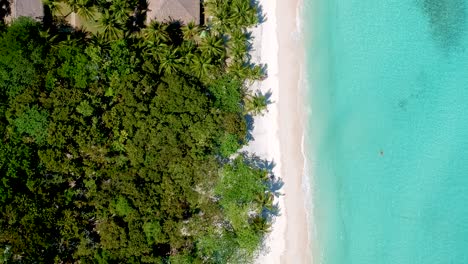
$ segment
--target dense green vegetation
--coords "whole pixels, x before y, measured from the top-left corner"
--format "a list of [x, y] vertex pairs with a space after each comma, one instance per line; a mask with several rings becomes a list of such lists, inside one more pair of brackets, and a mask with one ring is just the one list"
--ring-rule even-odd
[[[254, 158], [245, 154], [235, 154], [247, 141], [248, 130], [245, 115], [262, 112], [266, 106], [263, 95], [249, 94], [245, 86], [249, 81], [263, 78], [261, 67], [250, 62], [248, 56], [249, 40], [245, 29], [258, 23], [258, 10], [249, 0], [218, 0], [206, 1], [208, 20], [206, 25], [152, 22], [147, 27], [138, 22], [144, 14], [144, 5], [137, 1], [73, 0], [62, 1], [46, 0], [49, 16], [41, 23], [23, 17], [1, 30], [0, 41], [0, 263], [249, 263], [268, 229], [273, 192], [269, 187], [274, 179]], [[69, 27], [56, 12], [62, 4], [88, 20], [97, 15], [102, 28], [94, 33]]]

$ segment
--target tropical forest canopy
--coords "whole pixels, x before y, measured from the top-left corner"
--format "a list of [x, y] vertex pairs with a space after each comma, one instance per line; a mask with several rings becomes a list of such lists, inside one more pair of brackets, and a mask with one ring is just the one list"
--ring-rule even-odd
[[[262, 113], [266, 106], [265, 96], [247, 91], [246, 84], [264, 77], [262, 67], [251, 63], [248, 55], [250, 40], [246, 29], [259, 23], [258, 7], [249, 0], [205, 0], [206, 24], [202, 26], [174, 21], [143, 23], [146, 10], [145, 3], [135, 0], [46, 0], [46, 15], [41, 23], [25, 17], [1, 26], [0, 46], [0, 263], [247, 263], [252, 260], [268, 228], [272, 213], [273, 177], [264, 167], [259, 159], [238, 151], [249, 139], [247, 115]], [[70, 14], [99, 26], [92, 30], [72, 27], [66, 21]]]

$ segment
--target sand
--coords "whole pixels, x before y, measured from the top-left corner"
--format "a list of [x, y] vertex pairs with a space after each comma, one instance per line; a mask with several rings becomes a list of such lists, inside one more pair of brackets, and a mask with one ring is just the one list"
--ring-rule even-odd
[[252, 133], [254, 140], [248, 145], [247, 150], [275, 163], [274, 174], [282, 179], [284, 185], [281, 191], [283, 195], [276, 198], [281, 214], [274, 220], [272, 231], [265, 241], [265, 246], [255, 263], [267, 264], [282, 263], [298, 264], [303, 263], [311, 263], [310, 248], [306, 204], [306, 195], [303, 189], [303, 178], [304, 158], [302, 152], [302, 146], [304, 113], [302, 84], [300, 80], [304, 56], [302, 42], [298, 29], [299, 9], [300, 0], [259, 0], [267, 20], [252, 31], [254, 39], [252, 57], [254, 62], [268, 64], [268, 78], [262, 82], [253, 85], [250, 89], [259, 89], [264, 93], [270, 92], [272, 104], [269, 105], [269, 111], [263, 116], [256, 116]]

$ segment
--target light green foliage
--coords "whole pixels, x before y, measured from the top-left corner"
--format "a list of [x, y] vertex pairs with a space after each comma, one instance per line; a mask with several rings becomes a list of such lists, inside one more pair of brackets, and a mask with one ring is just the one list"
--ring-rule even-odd
[[47, 129], [48, 123], [47, 119], [48, 115], [45, 110], [39, 110], [37, 106], [32, 106], [34, 107], [28, 109], [23, 113], [18, 116], [14, 121], [14, 123], [19, 133], [24, 133], [34, 138], [35, 142], [39, 144], [43, 142], [47, 135]]
[[215, 98], [215, 102], [216, 106], [228, 112], [238, 113], [241, 112], [241, 106], [242, 95], [241, 93], [242, 85], [242, 81], [230, 75], [226, 75], [219, 78], [212, 83], [209, 87], [210, 92], [212, 93]]
[[233, 154], [238, 150], [240, 146], [237, 136], [232, 134], [225, 134], [225, 136], [221, 138], [220, 151], [220, 152], [223, 157], [228, 157]]
[[111, 88], [113, 87], [110, 87], [106, 89], [105, 94], [106, 97], [113, 97], [114, 95], [115, 94], [113, 89]]
[[255, 200], [256, 196], [261, 195], [266, 192], [266, 188], [262, 181], [265, 179], [266, 171], [253, 168], [244, 163], [242, 157], [239, 157], [234, 160], [232, 164], [226, 164], [222, 170], [220, 182], [218, 184], [215, 189], [215, 193], [221, 196], [221, 205], [229, 205], [232, 203], [239, 205], [245, 205], [251, 203]]
[[146, 222], [143, 226], [143, 230], [145, 234], [147, 240], [149, 244], [154, 244], [158, 242], [160, 242], [162, 231], [161, 227], [159, 223], [155, 221], [148, 221], [150, 222]]
[[235, 234], [235, 242], [238, 247], [236, 254], [250, 258], [252, 257], [261, 240], [261, 234], [251, 224], [254, 218], [260, 215], [263, 209], [263, 204], [256, 202], [258, 197], [264, 196], [267, 192], [266, 186], [264, 184], [266, 173], [265, 171], [251, 167], [245, 164], [241, 155], [230, 164], [225, 165], [221, 174], [221, 178], [218, 184], [215, 188], [215, 192], [220, 198], [220, 203], [225, 211], [226, 217], [229, 221], [229, 225]]
[[77, 112], [81, 114], [86, 117], [87, 117], [91, 116], [93, 112], [93, 108], [90, 105], [88, 101], [82, 101], [79, 106], [76, 107]]
[[118, 197], [118, 198], [112, 206], [113, 207], [115, 208], [115, 212], [120, 216], [126, 216], [130, 214], [133, 210], [127, 199], [121, 196]]

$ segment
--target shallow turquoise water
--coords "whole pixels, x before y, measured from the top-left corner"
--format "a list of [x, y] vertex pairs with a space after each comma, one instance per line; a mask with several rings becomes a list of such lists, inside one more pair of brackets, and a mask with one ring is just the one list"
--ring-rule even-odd
[[304, 0], [307, 12], [305, 29], [308, 34], [309, 108], [310, 112], [308, 137], [311, 174], [313, 181], [314, 220], [316, 227], [314, 243], [315, 263], [334, 264], [420, 264], [436, 264], [468, 263], [468, 51], [467, 0]]

